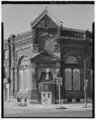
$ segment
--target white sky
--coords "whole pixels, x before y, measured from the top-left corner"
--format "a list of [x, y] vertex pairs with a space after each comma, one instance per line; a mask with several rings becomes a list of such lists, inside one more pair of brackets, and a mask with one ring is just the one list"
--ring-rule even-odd
[[[2, 5], [2, 20], [4, 23], [4, 37], [5, 39], [9, 37], [11, 33], [12, 34], [17, 34], [23, 32], [25, 32], [31, 30], [30, 22], [38, 15], [44, 10], [46, 5], [42, 4], [43, 5], [37, 4], [39, 5], [32, 4], [34, 5], [30, 4], [32, 5]], [[85, 30], [87, 29], [91, 30], [92, 28], [92, 23], [94, 20], [94, 5], [83, 5], [85, 4], [77, 5], [69, 5], [64, 4], [60, 5], [54, 4], [50, 5], [49, 3], [48, 8], [48, 9], [58, 20], [59, 21], [63, 20], [64, 26], [64, 27], [73, 28], [81, 29]]]

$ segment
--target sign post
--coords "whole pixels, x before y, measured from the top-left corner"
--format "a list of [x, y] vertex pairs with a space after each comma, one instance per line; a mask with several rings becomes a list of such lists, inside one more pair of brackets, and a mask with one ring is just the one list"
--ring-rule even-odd
[[62, 79], [61, 77], [57, 77], [56, 80], [56, 84], [58, 87], [58, 91], [59, 101], [59, 105], [61, 102], [60, 103], [61, 99], [61, 91]]
[[59, 93], [59, 105], [60, 103], [60, 94], [61, 92], [60, 85], [58, 86], [59, 90], [58, 89]]
[[85, 80], [84, 83], [84, 90], [85, 96], [84, 94], [85, 98], [85, 107], [87, 107], [87, 92], [88, 80]]
[[87, 107], [87, 92], [88, 80], [86, 78], [86, 62], [84, 58], [84, 93], [85, 103], [85, 107]]

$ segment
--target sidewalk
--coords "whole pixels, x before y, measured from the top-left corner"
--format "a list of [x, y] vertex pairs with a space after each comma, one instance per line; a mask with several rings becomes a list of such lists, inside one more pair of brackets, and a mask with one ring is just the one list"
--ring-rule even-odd
[[7, 102], [4, 104], [4, 108], [14, 108], [27, 109], [32, 109], [30, 110], [34, 109], [32, 110], [39, 109], [59, 109], [57, 110], [61, 109], [65, 109], [76, 110], [83, 110], [87, 109], [88, 110], [92, 110], [92, 104], [90, 103], [87, 104], [87, 108], [84, 107], [84, 103], [81, 103], [77, 104], [79, 103], [73, 104], [60, 104], [62, 105], [56, 104], [49, 105], [35, 104], [29, 104], [26, 106], [21, 106], [15, 101], [11, 102]]

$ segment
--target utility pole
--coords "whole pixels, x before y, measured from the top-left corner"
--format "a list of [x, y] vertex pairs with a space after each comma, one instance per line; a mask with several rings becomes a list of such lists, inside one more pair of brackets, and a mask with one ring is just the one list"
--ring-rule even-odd
[[61, 94], [60, 96], [61, 91], [60, 87], [62, 86], [58, 85], [58, 87], [59, 91], [58, 89], [59, 95], [58, 93], [59, 96], [59, 106], [61, 102], [60, 101], [61, 101], [60, 98]]
[[[60, 63], [60, 75], [62, 78], [63, 70], [63, 52], [61, 47], [62, 45], [61, 46], [62, 43], [60, 39], [60, 60], [61, 58]], [[60, 37], [64, 36], [62, 35], [63, 29], [62, 31], [63, 27], [63, 21], [61, 21], [60, 28]]]
[[[61, 47], [62, 45], [61, 46], [62, 43], [60, 39], [60, 76], [62, 80], [63, 74], [63, 68], [64, 70], [63, 66], [64, 68], [63, 63], [63, 52]], [[60, 28], [60, 37], [64, 36], [63, 35], [63, 21], [61, 21]], [[63, 87], [63, 86], [64, 85], [60, 86], [59, 90], [60, 88], [59, 92], [60, 90], [60, 96], [62, 96], [62, 92], [63, 94], [62, 90], [64, 90]], [[62, 85], [64, 83], [63, 79], [62, 81]], [[61, 97], [61, 98], [62, 98], [63, 97]]]

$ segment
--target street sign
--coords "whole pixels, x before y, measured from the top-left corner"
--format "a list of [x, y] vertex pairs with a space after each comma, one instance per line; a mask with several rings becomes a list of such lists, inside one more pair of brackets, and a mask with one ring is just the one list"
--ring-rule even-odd
[[60, 77], [56, 77], [56, 84], [57, 86], [61, 86], [62, 84], [62, 78]]

